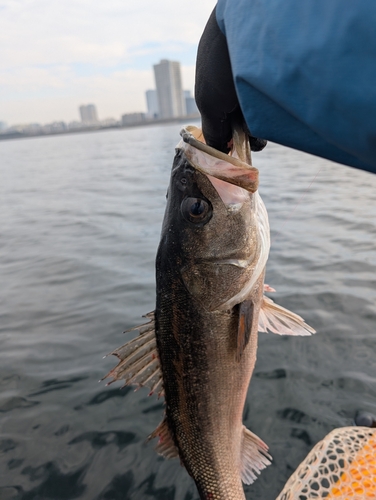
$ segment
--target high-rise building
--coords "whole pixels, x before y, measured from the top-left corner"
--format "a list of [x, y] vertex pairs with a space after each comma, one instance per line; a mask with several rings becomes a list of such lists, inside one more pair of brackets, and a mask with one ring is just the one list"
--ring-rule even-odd
[[154, 65], [154, 73], [158, 99], [159, 113], [160, 118], [172, 118], [186, 115], [185, 100], [182, 85], [182, 80], [181, 76], [180, 63], [176, 61], [171, 61], [164, 59], [158, 64]]
[[147, 108], [148, 112], [147, 114], [148, 118], [155, 119], [159, 117], [159, 111], [158, 100], [157, 91], [155, 90], [147, 90], [145, 93], [147, 104]]
[[93, 104], [90, 104], [86, 105], [81, 105], [79, 108], [81, 120], [84, 123], [90, 124], [97, 123], [98, 121], [96, 106]]

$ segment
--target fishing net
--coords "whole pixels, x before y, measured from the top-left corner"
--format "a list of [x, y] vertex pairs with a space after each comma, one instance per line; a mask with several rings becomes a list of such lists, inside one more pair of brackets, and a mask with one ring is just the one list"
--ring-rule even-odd
[[285, 487], [276, 500], [307, 500], [316, 499], [355, 500], [376, 499], [376, 429], [365, 427], [344, 427], [346, 428], [335, 429], [316, 445], [286, 483]]

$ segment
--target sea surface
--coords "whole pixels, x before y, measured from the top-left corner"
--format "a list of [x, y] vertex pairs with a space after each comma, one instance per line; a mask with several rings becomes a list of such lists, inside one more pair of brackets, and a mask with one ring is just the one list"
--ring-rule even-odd
[[[97, 382], [115, 365], [115, 357], [102, 357], [132, 337], [121, 332], [142, 322], [141, 316], [154, 309], [155, 295], [154, 261], [158, 243], [174, 149], [179, 139], [179, 124], [0, 142], [0, 500], [199, 500], [194, 484], [178, 460], [166, 461], [154, 452], [154, 443], [144, 441], [162, 419], [163, 403], [144, 389], [137, 391], [114, 384], [109, 387]], [[262, 152], [254, 154], [254, 164], [260, 169], [260, 191], [269, 213], [273, 241], [265, 281], [277, 290], [272, 299], [299, 314], [318, 331], [314, 337], [295, 338], [260, 333], [257, 363], [248, 394], [244, 418], [246, 426], [268, 443], [274, 461], [253, 485], [245, 487], [247, 499], [274, 500], [291, 474], [315, 444], [335, 427], [351, 425], [357, 410], [376, 411], [376, 176], [271, 144]]]

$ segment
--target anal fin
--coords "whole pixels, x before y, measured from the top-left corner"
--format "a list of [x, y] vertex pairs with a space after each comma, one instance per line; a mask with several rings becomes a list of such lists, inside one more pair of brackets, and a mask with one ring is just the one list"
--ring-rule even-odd
[[274, 303], [270, 298], [263, 296], [262, 303], [259, 315], [259, 323], [258, 328], [259, 332], [271, 332], [280, 335], [303, 336], [308, 336], [317, 332], [314, 329], [304, 322], [303, 318], [296, 314]]
[[163, 420], [148, 438], [147, 441], [158, 437], [159, 439], [158, 443], [155, 449], [157, 453], [161, 455], [167, 459], [174, 458], [178, 458], [179, 456], [178, 450], [173, 440], [167, 421], [165, 416]]
[[271, 464], [272, 457], [268, 454], [268, 446], [258, 437], [245, 427], [243, 427], [243, 434], [241, 452], [241, 478], [244, 484], [252, 484], [257, 478], [258, 474], [269, 465]]

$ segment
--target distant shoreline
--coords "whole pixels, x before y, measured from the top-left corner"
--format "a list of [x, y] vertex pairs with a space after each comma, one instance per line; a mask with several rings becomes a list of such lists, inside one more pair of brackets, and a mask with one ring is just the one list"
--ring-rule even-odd
[[17, 131], [6, 133], [0, 133], [0, 141], [17, 139], [21, 139], [41, 137], [47, 137], [59, 135], [93, 132], [97, 131], [116, 130], [132, 128], [144, 126], [149, 126], [161, 124], [177, 123], [192, 120], [196, 120], [201, 118], [201, 114], [197, 113], [196, 114], [183, 116], [172, 118], [160, 119], [146, 120], [144, 121], [126, 125], [119, 125], [103, 126], [97, 125], [68, 130], [59, 131], [48, 133], [39, 133], [33, 134]]

